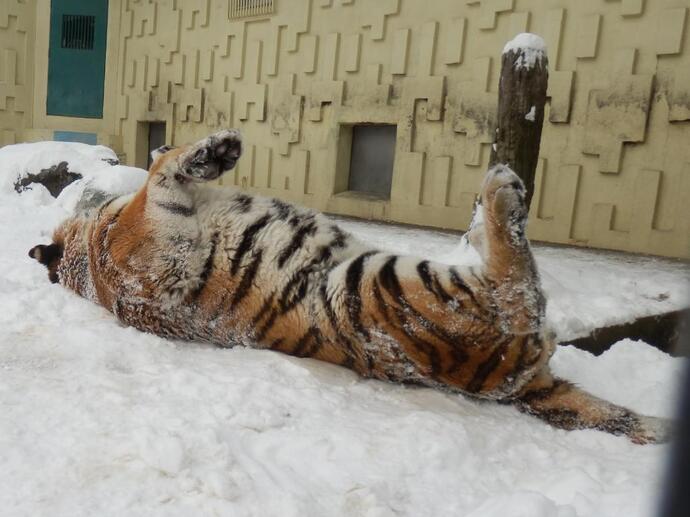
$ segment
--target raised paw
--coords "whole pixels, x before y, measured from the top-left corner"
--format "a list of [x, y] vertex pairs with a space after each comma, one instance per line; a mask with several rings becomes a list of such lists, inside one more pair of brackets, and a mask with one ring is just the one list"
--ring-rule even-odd
[[208, 181], [216, 179], [224, 172], [233, 168], [241, 155], [242, 151], [241, 136], [238, 130], [232, 129], [218, 132], [203, 139], [190, 147], [179, 156], [178, 162], [181, 174], [193, 180], [200, 181]]
[[522, 181], [507, 165], [496, 165], [488, 171], [481, 189], [481, 197], [486, 216], [492, 218], [494, 223], [507, 228], [517, 238], [523, 238], [524, 228], [527, 216], [527, 208], [525, 200], [526, 191]]

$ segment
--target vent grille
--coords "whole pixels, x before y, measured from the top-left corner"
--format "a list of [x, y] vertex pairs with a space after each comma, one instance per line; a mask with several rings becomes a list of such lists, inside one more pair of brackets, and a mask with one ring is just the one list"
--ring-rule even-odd
[[62, 48], [85, 50], [93, 49], [94, 44], [95, 16], [75, 15], [62, 15], [62, 22], [61, 44]]
[[274, 12], [275, 2], [274, 0], [230, 0], [230, 18], [239, 18], [263, 15], [269, 15]]

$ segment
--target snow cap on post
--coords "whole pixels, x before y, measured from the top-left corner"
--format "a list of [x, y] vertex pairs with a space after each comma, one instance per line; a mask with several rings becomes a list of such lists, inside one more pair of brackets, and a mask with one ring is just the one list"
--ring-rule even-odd
[[503, 50], [503, 54], [511, 52], [520, 54], [515, 62], [515, 69], [530, 69], [534, 67], [537, 62], [542, 63], [547, 55], [547, 48], [544, 40], [540, 36], [530, 33], [521, 33], [506, 44]]

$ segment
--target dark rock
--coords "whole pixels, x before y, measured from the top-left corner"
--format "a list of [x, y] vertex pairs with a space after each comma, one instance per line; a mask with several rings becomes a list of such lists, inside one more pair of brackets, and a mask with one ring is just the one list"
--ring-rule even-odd
[[690, 309], [686, 309], [662, 314], [638, 318], [631, 322], [595, 329], [589, 336], [563, 343], [573, 345], [596, 355], [600, 355], [618, 341], [625, 339], [641, 340], [665, 352], [675, 356], [690, 356], [690, 349], [682, 350], [680, 337], [686, 332], [685, 325], [690, 319]]
[[57, 197], [62, 191], [66, 187], [73, 182], [82, 178], [81, 174], [69, 172], [67, 162], [64, 161], [47, 169], [42, 170], [37, 174], [28, 173], [26, 177], [22, 178], [15, 183], [14, 187], [17, 192], [21, 192], [29, 188], [31, 184], [39, 183], [45, 186], [53, 197]]

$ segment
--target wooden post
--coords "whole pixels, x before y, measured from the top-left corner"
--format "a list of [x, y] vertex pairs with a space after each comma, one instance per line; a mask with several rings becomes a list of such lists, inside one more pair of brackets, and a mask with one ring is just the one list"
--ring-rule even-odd
[[524, 33], [517, 36], [505, 46], [503, 51], [500, 81], [496, 132], [490, 160], [490, 166], [500, 163], [508, 164], [524, 182], [527, 190], [526, 201], [529, 208], [534, 190], [534, 179], [539, 153], [548, 80], [548, 61], [545, 43], [541, 37], [533, 34]]

